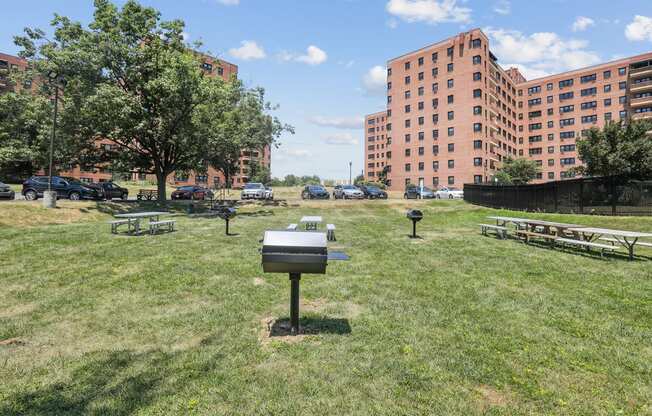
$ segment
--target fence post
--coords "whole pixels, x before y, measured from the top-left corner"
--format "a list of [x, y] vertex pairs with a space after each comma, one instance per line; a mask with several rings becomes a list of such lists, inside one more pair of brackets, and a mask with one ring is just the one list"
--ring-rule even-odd
[[583, 194], [584, 182], [584, 178], [581, 178], [579, 181], [579, 208], [580, 214], [583, 214]]

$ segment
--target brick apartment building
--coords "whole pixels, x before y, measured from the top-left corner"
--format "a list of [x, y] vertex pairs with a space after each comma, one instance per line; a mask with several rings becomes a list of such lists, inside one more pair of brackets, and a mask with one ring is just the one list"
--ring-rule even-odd
[[592, 127], [601, 127], [611, 120], [652, 118], [652, 52], [529, 81], [515, 67], [504, 70], [490, 50], [489, 39], [481, 30], [475, 29], [390, 60], [387, 65], [387, 111], [365, 117], [365, 178], [375, 180], [386, 167], [390, 188], [400, 190], [408, 183], [434, 187], [445, 186], [462, 187], [464, 183], [490, 182], [506, 157], [525, 157], [536, 161], [542, 169], [537, 182], [570, 178], [569, 169], [579, 164], [574, 141]]
[[[234, 187], [238, 187], [248, 181], [248, 168], [251, 163], [258, 163], [268, 168], [271, 164], [271, 148], [267, 146], [263, 150], [243, 150], [240, 158], [238, 167], [232, 178]], [[192, 185], [198, 185], [217, 188], [225, 185], [224, 175], [209, 166], [206, 175], [201, 175], [191, 171], [187, 174], [173, 173], [168, 178], [168, 183], [175, 186]], [[26, 60], [15, 56], [0, 53], [0, 93], [11, 91], [15, 88], [35, 88], [30, 81], [21, 86], [10, 85], [7, 72], [17, 70], [25, 70], [29, 64]], [[73, 166], [64, 164], [58, 174], [77, 178], [84, 182], [100, 182], [112, 180], [114, 175], [108, 168], [96, 167]], [[202, 69], [211, 76], [218, 76], [227, 81], [238, 74], [238, 67], [234, 64], [202, 54]], [[132, 180], [156, 180], [154, 175], [136, 172], [128, 173]], [[97, 146], [114, 146], [110, 140], [99, 140]]]

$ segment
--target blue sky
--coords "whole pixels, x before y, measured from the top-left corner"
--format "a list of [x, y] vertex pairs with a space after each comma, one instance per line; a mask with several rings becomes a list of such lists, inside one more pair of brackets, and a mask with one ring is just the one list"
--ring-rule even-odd
[[[354, 175], [363, 168], [363, 141], [362, 116], [384, 108], [384, 65], [388, 59], [475, 27], [484, 28], [492, 40], [492, 49], [504, 67], [515, 64], [530, 78], [652, 50], [652, 2], [648, 0], [622, 0], [618, 2], [597, 0], [329, 0], [142, 0], [143, 4], [154, 6], [162, 12], [164, 19], [180, 18], [185, 21], [189, 41], [202, 40], [206, 51], [239, 65], [241, 78], [250, 86], [264, 86], [270, 100], [280, 106], [276, 113], [282, 120], [296, 127], [296, 135], [282, 137], [280, 148], [273, 151], [272, 174], [279, 177], [289, 173], [318, 175], [324, 178], [340, 179], [348, 178], [348, 162], [352, 160]], [[85, 22], [89, 21], [93, 9], [91, 0], [22, 0], [4, 5], [0, 38], [0, 51], [12, 54], [18, 52], [11, 39], [26, 26], [46, 29], [54, 12]]]

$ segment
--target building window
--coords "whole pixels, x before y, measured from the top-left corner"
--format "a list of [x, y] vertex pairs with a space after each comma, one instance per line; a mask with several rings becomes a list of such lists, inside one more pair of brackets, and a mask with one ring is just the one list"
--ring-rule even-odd
[[549, 91], [551, 91], [553, 88], [553, 83], [547, 83], [546, 89]]
[[622, 67], [618, 69], [619, 75], [622, 76], [626, 75], [626, 68], [624, 67]]
[[437, 161], [433, 161], [432, 164], [433, 171], [437, 172], [439, 168], [439, 162]]
[[411, 140], [411, 135], [409, 134], [405, 134], [404, 139], [405, 139], [405, 143], [409, 143]]
[[453, 63], [449, 63], [448, 65], [447, 63], [447, 71], [449, 72], [453, 72], [454, 68], [454, 64]]
[[574, 125], [574, 118], [569, 118], [567, 119], [561, 119], [560, 122], [560, 126], [567, 126]]
[[555, 176], [555, 173], [553, 172], [548, 172], [548, 179], [550, 180], [554, 180]]
[[433, 78], [436, 78], [438, 74], [438, 68], [434, 67], [436, 68], [432, 68], [431, 73]]
[[422, 116], [420, 117], [418, 117], [418, 123], [419, 125], [423, 125], [424, 123], [424, 117]]
[[419, 57], [418, 60], [418, 64], [419, 66], [423, 66], [424, 64], [424, 59], [423, 57]]
[[482, 96], [482, 90], [480, 89], [475, 89], [473, 92], [473, 97], [476, 98], [481, 98]]
[[454, 111], [449, 111], [447, 114], [448, 121], [449, 120], [453, 120], [454, 118]]
[[611, 98], [607, 98], [609, 99], [604, 99], [604, 106], [606, 107], [611, 106], [612, 101]]
[[595, 95], [597, 92], [597, 88], [595, 87], [591, 87], [593, 88], [583, 89], [581, 91], [581, 96], [586, 96]]
[[454, 127], [448, 127], [448, 135], [449, 137], [454, 136]]
[[530, 95], [541, 92], [541, 86], [535, 86], [528, 88], [528, 95]]
[[575, 165], [575, 158], [561, 158], [560, 161], [561, 166], [574, 165]]
[[560, 102], [562, 100], [571, 99], [574, 97], [574, 93], [572, 92], [569, 92], [565, 93], [559, 94], [559, 98]]
[[425, 102], [422, 101], [418, 102], [418, 110], [424, 110], [424, 103]]
[[408, 105], [405, 105], [404, 110], [405, 113], [410, 113], [411, 111], [411, 107], [408, 103]]
[[419, 72], [418, 75], [418, 80], [420, 81], [424, 80], [424, 74], [423, 72]]
[[453, 185], [455, 184], [455, 180], [454, 176], [449, 176], [448, 179], [448, 185]]
[[611, 92], [611, 84], [606, 84], [605, 86], [604, 84], [603, 91], [606, 93]]
[[452, 88], [454, 85], [454, 81], [453, 79], [449, 79], [447, 82], [447, 86], [448, 88]]
[[481, 40], [479, 39], [473, 39], [471, 42], [471, 47], [475, 49], [476, 48], [480, 48], [481, 46]]
[[573, 85], [573, 79], [569, 79], [565, 80], [559, 81], [559, 86], [560, 90], [562, 88], [569, 87]]
[[408, 61], [404, 63], [404, 68], [405, 70], [409, 70], [410, 68], [410, 62]]
[[587, 116], [582, 116], [581, 118], [581, 122], [584, 123], [596, 123], [597, 121], [597, 115], [591, 115]]
[[405, 82], [406, 86], [408, 83], [409, 85], [411, 81], [411, 77], [410, 76], [406, 76], [405, 78]]
[[453, 104], [454, 100], [454, 96], [452, 95], [448, 95], [447, 99], [447, 103], [449, 104]]
[[437, 62], [438, 58], [438, 54], [437, 52], [433, 52], [431, 56], [432, 63], [433, 62]]
[[580, 81], [582, 83], [586, 83], [596, 81], [597, 77], [597, 73], [596, 75], [595, 73], [590, 75], [581, 76]]
[[473, 114], [476, 115], [481, 115], [482, 113], [482, 107], [480, 106], [474, 106], [473, 109]]
[[482, 149], [482, 140], [474, 140], [473, 143], [473, 148], [476, 149]]
[[432, 115], [432, 120], [433, 124], [437, 124], [438, 122], [438, 113]]
[[448, 153], [449, 152], [454, 152], [454, 147], [455, 149], [454, 143], [449, 143], [447, 146]]
[[411, 94], [410, 90], [407, 90], [407, 92], [406, 90], [404, 94], [405, 98], [405, 99], [409, 99], [411, 98]]
[[419, 171], [423, 171], [424, 169], [424, 162], [419, 162], [418, 165], [418, 169]]
[[435, 140], [437, 140], [439, 136], [439, 133], [437, 129], [433, 129], [435, 130], [432, 130], [432, 138]]
[[447, 164], [449, 169], [453, 169], [455, 165], [455, 164], [454, 160], [448, 160]]
[[405, 121], [405, 127], [407, 128], [411, 127], [411, 121], [412, 120], [408, 119], [406, 120]]
[[439, 184], [439, 178], [437, 177], [433, 177], [433, 187], [437, 187]]
[[411, 165], [412, 164], [409, 163], [405, 164], [405, 170], [406, 172], [410, 172], [411, 170]]
[[603, 77], [604, 79], [608, 79], [611, 78], [611, 71], [609, 70], [603, 72]]
[[450, 47], [448, 48], [447, 49], [447, 56], [449, 57], [453, 57], [454, 51], [454, 47]]
[[419, 132], [418, 135], [418, 139], [419, 141], [423, 141], [425, 137], [425, 136], [424, 132]]
[[626, 89], [626, 85], [627, 85], [626, 81], [623, 81], [619, 82], [619, 90], [624, 90]]
[[439, 146], [437, 145], [433, 145], [432, 150], [433, 151], [433, 155], [438, 155], [439, 151]]
[[473, 165], [477, 167], [482, 166], [482, 159], [481, 157], [477, 157], [473, 159]]
[[473, 131], [476, 132], [482, 132], [482, 123], [474, 123], [473, 126]]
[[477, 55], [473, 56], [472, 60], [473, 64], [480, 64], [481, 62], [481, 57], [480, 55]]
[[480, 81], [482, 79], [482, 75], [481, 72], [475, 72], [473, 75], [473, 81]]

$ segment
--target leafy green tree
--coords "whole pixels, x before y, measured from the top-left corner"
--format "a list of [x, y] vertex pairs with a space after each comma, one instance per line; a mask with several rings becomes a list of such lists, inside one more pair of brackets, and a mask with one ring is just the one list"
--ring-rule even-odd
[[365, 179], [363, 175], [359, 175], [354, 178], [354, 185], [359, 185], [364, 184], [365, 180]]
[[99, 138], [111, 140], [115, 145], [110, 148], [103, 147], [93, 153], [96, 163], [110, 162], [115, 170], [135, 170], [156, 175], [160, 200], [165, 198], [166, 179], [174, 171], [202, 171], [208, 162], [232, 175], [234, 171], [230, 169], [245, 144], [272, 143], [276, 136], [260, 126], [276, 128], [280, 123], [263, 112], [271, 107], [264, 104], [262, 90], [248, 91], [235, 79], [225, 83], [221, 78], [208, 76], [201, 68], [202, 58], [183, 41], [184, 24], [181, 20], [162, 21], [158, 11], [130, 0], [120, 9], [107, 0], [96, 0], [93, 20], [87, 28], [63, 16], [56, 16], [52, 22], [54, 37], [48, 40], [41, 30], [27, 29], [25, 35], [14, 40], [23, 48], [22, 53], [43, 76], [53, 70], [67, 78], [65, 101], [70, 108], [61, 129], [80, 143], [94, 143]]
[[577, 151], [580, 159], [585, 165], [574, 169], [577, 173], [588, 176], [601, 176], [622, 175], [646, 178], [652, 177], [652, 122], [644, 120], [627, 123], [617, 122], [609, 123], [602, 129], [593, 128], [582, 138], [577, 141]]
[[271, 173], [270, 169], [260, 163], [254, 160], [249, 166], [248, 176], [250, 182], [256, 182], [266, 184], [270, 184], [271, 180]]
[[535, 161], [522, 158], [513, 159], [509, 157], [503, 160], [503, 165], [501, 169], [494, 177], [501, 184], [512, 184], [519, 185], [526, 184], [535, 179], [540, 170]]

